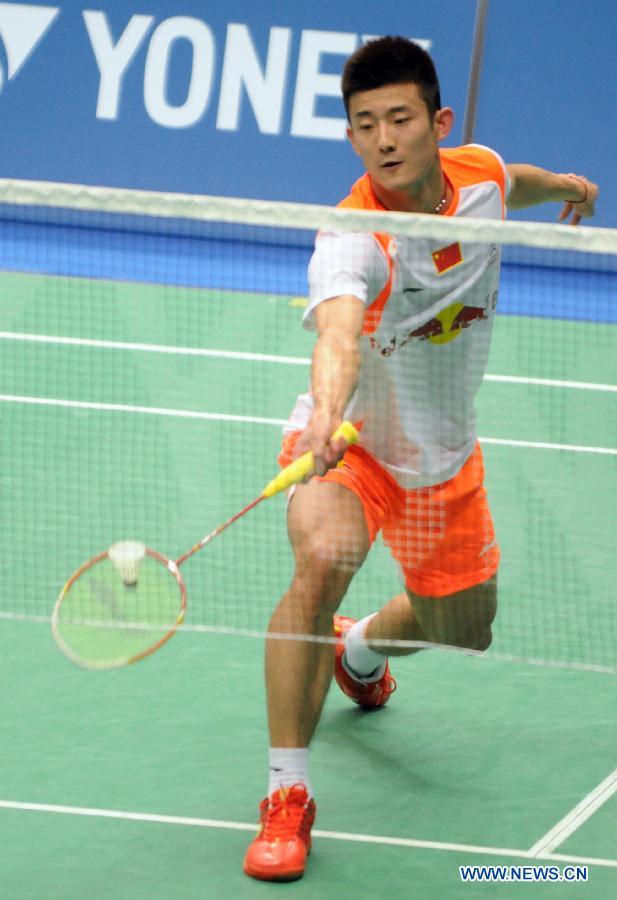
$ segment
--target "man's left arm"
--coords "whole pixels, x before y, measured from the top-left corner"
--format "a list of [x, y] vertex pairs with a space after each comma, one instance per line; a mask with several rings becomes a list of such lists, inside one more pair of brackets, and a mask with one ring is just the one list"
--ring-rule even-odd
[[511, 209], [520, 209], [547, 202], [555, 201], [565, 203], [557, 220], [562, 222], [569, 221], [573, 225], [577, 225], [583, 217], [589, 217], [594, 215], [596, 199], [599, 191], [598, 186], [581, 175], [553, 173], [531, 165], [523, 164], [511, 164], [506, 166], [511, 182], [511, 187], [507, 200], [507, 206]]

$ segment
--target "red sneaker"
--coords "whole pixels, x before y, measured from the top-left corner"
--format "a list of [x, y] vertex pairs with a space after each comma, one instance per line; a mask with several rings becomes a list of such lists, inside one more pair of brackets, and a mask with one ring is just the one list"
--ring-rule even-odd
[[343, 637], [356, 620], [345, 616], [335, 615], [333, 620], [335, 634], [339, 639], [335, 646], [335, 668], [334, 673], [336, 681], [342, 691], [356, 703], [365, 708], [371, 708], [383, 706], [396, 688], [396, 682], [390, 673], [389, 666], [387, 662], [385, 671], [379, 680], [367, 683], [354, 678], [343, 666], [342, 660], [345, 649]]
[[243, 869], [245, 874], [257, 879], [269, 881], [291, 881], [301, 878], [304, 872], [306, 859], [311, 849], [311, 838], [310, 831], [314, 822], [316, 808], [313, 799], [309, 800], [306, 788], [302, 783], [288, 788], [282, 788], [265, 798], [260, 805], [260, 827], [256, 836], [249, 846], [244, 861]]

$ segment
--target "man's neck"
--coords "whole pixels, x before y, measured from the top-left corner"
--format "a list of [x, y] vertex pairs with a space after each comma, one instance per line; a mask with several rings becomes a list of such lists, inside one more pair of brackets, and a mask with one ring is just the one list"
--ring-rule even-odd
[[371, 179], [372, 190], [379, 202], [386, 210], [427, 214], [443, 214], [450, 205], [453, 195], [453, 188], [440, 169], [436, 176], [419, 189], [411, 189], [407, 191], [390, 191]]

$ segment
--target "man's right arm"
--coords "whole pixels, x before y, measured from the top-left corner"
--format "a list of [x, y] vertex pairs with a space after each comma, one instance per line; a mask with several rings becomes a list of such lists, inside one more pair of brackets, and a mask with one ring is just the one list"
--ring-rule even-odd
[[347, 445], [343, 438], [331, 442], [331, 436], [341, 423], [345, 409], [355, 390], [358, 381], [360, 366], [360, 354], [359, 345], [366, 308], [361, 300], [351, 295], [343, 295], [320, 303], [315, 309], [314, 315], [318, 336], [312, 356], [311, 384], [314, 407], [312, 416], [297, 446], [298, 453], [310, 449], [315, 457], [317, 474], [322, 474], [341, 458]]

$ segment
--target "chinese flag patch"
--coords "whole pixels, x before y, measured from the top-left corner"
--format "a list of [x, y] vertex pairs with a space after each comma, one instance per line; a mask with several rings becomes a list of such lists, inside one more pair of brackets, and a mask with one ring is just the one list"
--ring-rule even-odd
[[463, 261], [463, 258], [460, 243], [456, 242], [448, 246], [435, 251], [432, 254], [434, 264], [437, 271], [440, 275], [449, 270]]

